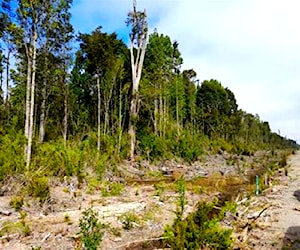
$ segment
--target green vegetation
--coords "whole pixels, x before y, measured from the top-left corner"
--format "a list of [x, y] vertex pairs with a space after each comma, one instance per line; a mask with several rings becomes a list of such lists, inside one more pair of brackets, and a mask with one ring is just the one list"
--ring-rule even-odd
[[24, 198], [21, 196], [13, 196], [10, 201], [9, 204], [9, 205], [17, 211], [19, 211], [22, 207], [24, 203]]
[[139, 223], [140, 221], [139, 217], [133, 212], [135, 211], [131, 211], [127, 212], [119, 216], [119, 219], [122, 223], [124, 229], [129, 230], [133, 228], [135, 223]]
[[80, 226], [80, 231], [79, 233], [81, 237], [82, 242], [84, 245], [85, 249], [90, 250], [97, 250], [101, 242], [104, 232], [105, 225], [101, 223], [97, 217], [97, 213], [91, 208], [88, 208], [82, 212], [82, 216], [80, 219], [79, 228]]
[[124, 190], [124, 185], [121, 183], [115, 182], [111, 182], [113, 183], [105, 183], [105, 185], [101, 187], [102, 196], [106, 197], [109, 196], [118, 196], [122, 194]]
[[[132, 157], [131, 141], [134, 145], [134, 154], [139, 161], [143, 160], [156, 161], [163, 159], [182, 159], [188, 163], [200, 159], [203, 154], [226, 152], [251, 156], [256, 150], [267, 149], [298, 148], [296, 142], [285, 138], [271, 131], [268, 122], [260, 120], [259, 115], [253, 115], [239, 109], [233, 92], [215, 79], [205, 80], [200, 84], [196, 84], [196, 73], [193, 69], [181, 71], [182, 59], [179, 42], [173, 42], [169, 36], [155, 31], [149, 35], [148, 43], [136, 49], [145, 54], [140, 77], [136, 96], [132, 91], [132, 75], [130, 49], [113, 33], [105, 33], [100, 26], [90, 33], [80, 33], [78, 37], [78, 50], [72, 55], [71, 41], [75, 33], [70, 22], [70, 10], [71, 0], [65, 1], [63, 5], [54, 0], [52, 4], [36, 2], [31, 5], [24, 5], [19, 2], [11, 6], [10, 1], [6, 0], [0, 8], [1, 21], [0, 43], [2, 47], [10, 46], [11, 57], [7, 58], [0, 49], [1, 88], [5, 78], [9, 79], [11, 88], [0, 91], [0, 119], [0, 182], [7, 176], [26, 171], [33, 172], [42, 168], [45, 177], [56, 176], [78, 176], [79, 187], [86, 177], [87, 167], [92, 168], [100, 180], [105, 172], [115, 167], [119, 162]], [[137, 11], [136, 16], [130, 13], [127, 22], [132, 29], [131, 41], [135, 39], [137, 34], [144, 36], [147, 31], [147, 22], [145, 13]], [[44, 185], [45, 180], [32, 181], [31, 185]], [[146, 27], [135, 26], [137, 20], [142, 20]], [[12, 62], [16, 62], [14, 69], [5, 71]], [[41, 13], [44, 20], [37, 21], [34, 17]], [[31, 190], [31, 195], [44, 196]], [[57, 32], [49, 32], [54, 25]], [[131, 110], [132, 100], [137, 106]], [[13, 61], [12, 54], [18, 59]]]
[[221, 209], [220, 204], [217, 199], [212, 202], [205, 202], [203, 201], [198, 203], [196, 211], [190, 214], [184, 219], [184, 212], [187, 201], [185, 196], [186, 188], [184, 179], [179, 179], [177, 183], [178, 195], [177, 202], [176, 217], [172, 226], [167, 225], [163, 236], [165, 245], [174, 249], [209, 249], [231, 249], [231, 247], [233, 242], [231, 236], [231, 230], [221, 228], [218, 222], [224, 218], [226, 211], [234, 212], [236, 208], [235, 204], [228, 202], [227, 201]]
[[20, 214], [20, 220], [15, 222], [11, 221], [4, 221], [1, 226], [1, 229], [0, 234], [3, 235], [9, 234], [16, 233], [20, 234], [25, 237], [30, 235], [31, 234], [31, 230], [29, 226], [27, 221], [25, 220], [27, 215], [26, 212], [21, 211]]

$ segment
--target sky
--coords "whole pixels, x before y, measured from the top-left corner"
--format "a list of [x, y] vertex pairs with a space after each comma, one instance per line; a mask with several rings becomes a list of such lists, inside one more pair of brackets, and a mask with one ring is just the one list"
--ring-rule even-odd
[[[215, 79], [221, 82], [224, 87], [228, 87], [234, 93], [240, 108], [249, 113], [258, 114], [261, 120], [268, 121], [273, 132], [295, 140], [300, 143], [300, 17], [300, 1], [295, 0], [158, 0], [137, 0], [138, 9], [147, 11], [150, 33], [156, 28], [159, 33], [170, 36], [171, 39], [179, 42], [179, 48], [184, 61], [182, 69], [194, 69], [200, 82], [204, 80]], [[127, 40], [129, 31], [125, 23], [128, 11], [132, 10], [132, 0], [74, 0], [72, 10], [72, 20], [75, 30], [85, 33], [89, 33], [97, 27], [102, 26], [104, 32], [116, 32], [121, 39]]]

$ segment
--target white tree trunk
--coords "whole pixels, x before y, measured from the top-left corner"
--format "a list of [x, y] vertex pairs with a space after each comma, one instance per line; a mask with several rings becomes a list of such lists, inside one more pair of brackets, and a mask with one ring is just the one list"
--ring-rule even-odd
[[34, 113], [35, 93], [35, 85], [36, 65], [36, 48], [37, 32], [35, 28], [34, 31], [32, 43], [32, 71], [31, 82], [30, 87], [31, 85], [30, 94], [29, 116], [28, 131], [27, 151], [26, 156], [26, 167], [29, 168], [31, 157], [32, 144], [33, 132]]
[[[68, 93], [67, 86], [63, 86], [67, 89], [65, 89], [64, 104], [64, 111], [63, 128], [63, 135], [64, 145], [66, 146], [67, 141], [68, 127]], [[65, 83], [65, 79], [63, 79], [63, 83]]]
[[101, 119], [101, 100], [100, 83], [100, 77], [98, 73], [97, 78], [97, 86], [98, 100], [97, 117], [97, 150], [100, 151], [101, 139], [101, 123], [100, 125]]
[[[45, 134], [45, 130], [46, 114], [46, 83], [44, 82], [44, 85], [42, 91], [42, 99], [41, 108], [40, 113], [41, 111], [40, 118], [39, 135], [39, 142], [42, 143], [43, 143]], [[47, 80], [43, 80], [45, 81]]]
[[5, 105], [8, 110], [8, 106], [9, 92], [9, 80], [10, 76], [9, 78], [10, 64], [10, 55], [11, 51], [9, 47], [8, 48], [6, 62], [6, 90]]

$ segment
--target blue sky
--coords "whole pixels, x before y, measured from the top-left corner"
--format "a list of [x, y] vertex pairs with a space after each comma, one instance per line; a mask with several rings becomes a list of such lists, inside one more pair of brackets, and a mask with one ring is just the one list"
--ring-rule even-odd
[[[240, 108], [248, 112], [259, 115], [262, 120], [269, 121], [272, 130], [284, 136], [295, 139], [300, 143], [300, 17], [300, 1], [296, 0], [190, 0], [137, 0], [139, 9], [147, 9], [150, 32], [156, 27], [159, 32], [170, 36], [172, 40], [177, 40], [184, 60], [183, 69], [193, 68], [197, 73], [200, 81], [213, 78], [219, 80], [225, 87], [229, 87], [234, 93]], [[126, 39], [128, 32], [125, 22], [128, 11], [132, 8], [132, 0], [74, 0], [72, 10], [72, 22], [76, 30], [82, 32], [90, 32], [98, 26], [102, 25], [105, 32], [118, 32], [119, 38]]]

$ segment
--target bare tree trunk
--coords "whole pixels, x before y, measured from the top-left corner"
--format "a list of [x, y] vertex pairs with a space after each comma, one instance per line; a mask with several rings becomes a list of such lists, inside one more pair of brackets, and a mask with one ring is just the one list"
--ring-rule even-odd
[[[31, 48], [29, 48], [29, 55], [27, 55], [27, 75], [26, 100], [25, 109], [26, 107], [25, 115], [26, 113], [25, 122], [25, 127], [24, 131], [26, 139], [28, 139], [29, 133], [29, 129], [30, 111], [30, 103], [31, 99], [30, 96], [31, 92], [31, 88], [32, 80], [31, 82], [32, 72], [32, 58]], [[25, 155], [27, 155], [27, 147], [26, 145], [25, 151]]]
[[118, 118], [119, 116], [118, 120], [119, 118], [118, 125], [118, 130], [119, 134], [118, 139], [118, 157], [120, 157], [121, 144], [122, 136], [122, 95], [121, 82], [120, 80], [119, 87], [119, 113]]
[[[41, 106], [40, 110], [41, 110], [40, 118], [39, 135], [39, 142], [42, 143], [43, 143], [45, 134], [45, 124], [46, 118], [45, 120], [46, 114], [46, 88], [45, 84], [46, 84], [44, 81], [44, 85], [42, 91], [42, 99]], [[43, 80], [46, 81], [45, 79]]]
[[134, 160], [135, 151], [136, 137], [135, 124], [137, 117], [137, 111], [136, 107], [137, 103], [137, 94], [136, 90], [135, 92], [133, 91], [131, 99], [130, 110], [130, 115], [129, 128], [128, 132], [130, 136], [130, 159], [133, 160]]
[[47, 75], [48, 67], [48, 60], [46, 54], [45, 57], [45, 66], [46, 72], [43, 73], [46, 75], [44, 75], [42, 91], [42, 99], [40, 111], [40, 118], [39, 135], [39, 142], [42, 143], [43, 143], [45, 134], [45, 130], [46, 114], [46, 101], [47, 95], [46, 91], [47, 87], [47, 81], [48, 73]]
[[158, 87], [156, 82], [155, 84], [155, 88], [154, 103], [154, 129], [155, 135], [158, 135], [158, 130], [157, 125], [158, 127], [157, 123], [158, 125], [158, 102], [157, 95], [158, 89], [157, 91]]
[[32, 75], [32, 49], [30, 46], [29, 49], [27, 51], [27, 76], [26, 91], [26, 95], [25, 114], [25, 126], [24, 131], [25, 137], [27, 140], [27, 141], [24, 146], [24, 156], [26, 165], [27, 167], [28, 161], [28, 143], [29, 137], [30, 117], [31, 99], [31, 95]]
[[107, 129], [109, 126], [109, 113], [110, 103], [112, 98], [113, 92], [114, 87], [116, 83], [116, 76], [114, 76], [112, 80], [112, 84], [113, 83], [110, 89], [109, 93], [110, 94], [103, 99], [107, 99], [104, 101], [105, 109], [104, 126], [104, 130], [103, 134], [106, 135], [107, 131]]
[[[137, 110], [138, 94], [138, 89], [142, 71], [148, 37], [147, 38], [148, 26], [146, 19], [146, 11], [142, 12], [138, 12], [136, 9], [136, 0], [133, 0], [133, 11], [130, 16], [131, 20], [131, 24], [133, 25], [132, 33], [130, 37], [131, 38], [130, 55], [131, 59], [132, 79], [132, 94], [130, 106], [130, 110], [129, 127], [128, 132], [130, 136], [130, 159], [134, 161], [136, 138], [136, 124], [138, 112]], [[138, 45], [137, 46], [137, 52], [135, 58], [133, 51], [134, 44]]]
[[[68, 92], [66, 84], [64, 87], [65, 87], [64, 105], [64, 111], [63, 128], [63, 135], [64, 145], [66, 146], [67, 141], [68, 129]], [[65, 84], [65, 79], [63, 79], [63, 83]]]
[[29, 168], [31, 156], [32, 144], [33, 130], [34, 114], [35, 94], [35, 85], [36, 65], [36, 48], [37, 32], [35, 28], [34, 29], [33, 39], [32, 46], [33, 53], [32, 60], [32, 71], [30, 95], [30, 112], [28, 128], [28, 141], [27, 146], [26, 163], [26, 167]]
[[161, 87], [159, 101], [159, 134], [161, 138], [163, 135], [163, 104], [162, 85]]
[[8, 107], [9, 91], [9, 84], [10, 76], [9, 78], [10, 62], [10, 55], [11, 51], [10, 48], [8, 48], [6, 62], [6, 90], [5, 105], [6, 109], [8, 110], [9, 105]]
[[157, 121], [158, 119], [158, 101], [156, 97], [155, 96], [154, 105], [154, 131], [155, 135], [158, 135]]
[[97, 87], [98, 97], [98, 101], [97, 118], [97, 127], [98, 125], [97, 134], [97, 150], [100, 151], [101, 137], [100, 138], [101, 134], [101, 123], [100, 125], [101, 119], [101, 100], [100, 83], [100, 77], [98, 73], [97, 78]]
[[177, 131], [177, 132], [178, 137], [180, 133], [179, 128], [179, 105], [178, 101], [179, 103], [178, 96], [178, 81], [176, 78], [176, 115]]

